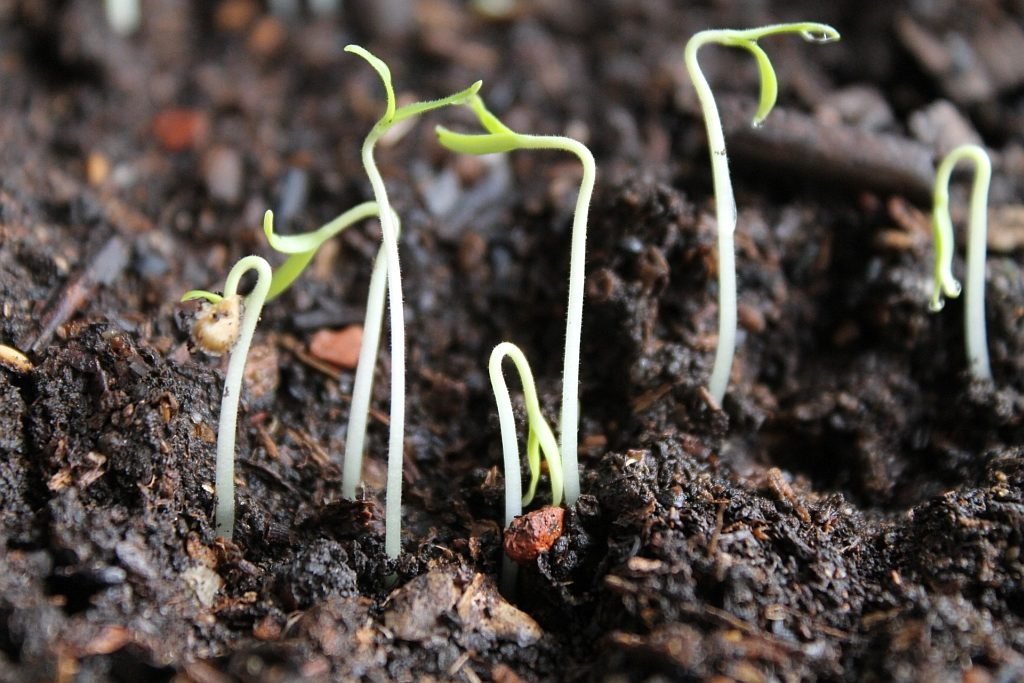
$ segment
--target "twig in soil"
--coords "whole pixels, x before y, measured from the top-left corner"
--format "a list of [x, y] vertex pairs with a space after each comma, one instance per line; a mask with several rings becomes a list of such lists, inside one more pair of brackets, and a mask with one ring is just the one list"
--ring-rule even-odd
[[243, 465], [263, 475], [273, 483], [279, 486], [285, 490], [296, 500], [300, 500], [302, 496], [300, 491], [281, 477], [281, 476], [269, 468], [263, 465], [244, 458], [238, 458], [239, 464]]
[[826, 179], [842, 186], [868, 189], [884, 193], [895, 193], [925, 202], [931, 193], [933, 169], [933, 152], [928, 146], [899, 135], [880, 133], [851, 126], [827, 125], [806, 114], [781, 108], [774, 112], [770, 123], [758, 128], [748, 126], [750, 104], [735, 97], [723, 97], [720, 102], [724, 127], [731, 140], [730, 149], [735, 158], [802, 174], [810, 178]]
[[[231, 540], [233, 533], [235, 510], [234, 490], [235, 438], [238, 407], [246, 359], [257, 322], [273, 278], [270, 264], [260, 256], [248, 256], [239, 260], [227, 275], [223, 296], [201, 290], [193, 290], [183, 295], [182, 300], [203, 299], [209, 304], [194, 327], [193, 334], [204, 350], [219, 354], [230, 349], [231, 353], [223, 391], [217, 441], [215, 490], [216, 503], [215, 522], [217, 534]], [[258, 277], [254, 290], [242, 302], [237, 290], [241, 278], [248, 270], [256, 270]], [[244, 309], [239, 323], [240, 307]]]
[[596, 165], [592, 154], [585, 145], [574, 139], [564, 136], [542, 136], [517, 133], [506, 126], [488, 110], [480, 96], [474, 95], [467, 103], [488, 133], [471, 135], [456, 133], [440, 126], [436, 128], [441, 145], [458, 152], [479, 155], [523, 149], [550, 149], [570, 152], [578, 157], [584, 169], [574, 214], [571, 234], [570, 265], [560, 423], [560, 451], [564, 474], [566, 503], [572, 506], [580, 494], [578, 463], [579, 383], [580, 351], [584, 294], [584, 267], [589, 206], [596, 180]]
[[724, 523], [724, 514], [728, 504], [728, 500], [717, 501], [717, 507], [715, 525], [714, 529], [708, 544], [708, 555], [713, 558], [716, 555], [718, 543], [721, 535]]
[[827, 24], [802, 22], [766, 26], [747, 30], [707, 30], [696, 33], [687, 43], [684, 56], [687, 70], [694, 85], [704, 116], [710, 152], [718, 229], [719, 274], [719, 335], [713, 368], [709, 381], [709, 389], [716, 403], [721, 404], [726, 392], [734, 354], [737, 319], [734, 234], [737, 221], [737, 210], [730, 178], [723, 131], [719, 113], [710, 87], [699, 66], [697, 55], [699, 48], [709, 43], [745, 48], [757, 61], [761, 84], [759, 105], [753, 120], [754, 127], [759, 127], [773, 107], [777, 98], [777, 80], [769, 58], [757, 42], [760, 38], [780, 34], [796, 33], [809, 42], [822, 43], [837, 40], [840, 34]]
[[938, 168], [935, 179], [932, 216], [935, 245], [934, 284], [929, 308], [933, 311], [941, 310], [944, 304], [943, 297], [957, 298], [962, 288], [952, 273], [954, 243], [953, 230], [949, 209], [949, 185], [954, 166], [963, 159], [974, 163], [975, 171], [970, 202], [969, 231], [967, 253], [967, 278], [965, 312], [965, 330], [968, 365], [974, 379], [988, 381], [992, 380], [987, 344], [984, 297], [988, 198], [991, 175], [991, 161], [986, 151], [981, 146], [969, 144], [957, 147], [947, 155]]
[[[401, 549], [400, 529], [402, 477], [402, 467], [404, 450], [405, 372], [405, 330], [398, 247], [398, 231], [382, 177], [374, 159], [374, 147], [387, 131], [402, 121], [445, 106], [464, 103], [478, 91], [482, 83], [478, 81], [465, 90], [442, 99], [413, 103], [397, 108], [389, 69], [385, 63], [358, 45], [348, 45], [344, 50], [362, 57], [377, 72], [385, 89], [386, 97], [386, 110], [364, 140], [361, 156], [379, 210], [383, 238], [382, 243], [385, 259], [391, 341], [391, 392], [385, 524], [385, 551], [389, 558], [397, 558]], [[346, 460], [353, 456], [347, 454]]]
[[87, 299], [91, 297], [98, 286], [110, 284], [119, 276], [128, 262], [129, 247], [121, 237], [114, 235], [106, 241], [81, 274], [69, 283], [64, 290], [57, 295], [56, 302], [44, 316], [44, 321], [41, 331], [29, 348], [30, 352], [38, 352], [48, 344], [56, 330], [73, 316]]
[[664, 383], [639, 395], [631, 400], [631, 409], [634, 415], [642, 413], [649, 409], [653, 405], [659, 401], [666, 395], [672, 391], [674, 385], [671, 383]]
[[792, 506], [794, 511], [804, 524], [810, 524], [812, 520], [809, 513], [795, 493], [792, 487], [785, 478], [781, 470], [776, 467], [771, 467], [766, 474], [766, 483], [770, 491], [775, 495], [778, 500], [787, 502]]

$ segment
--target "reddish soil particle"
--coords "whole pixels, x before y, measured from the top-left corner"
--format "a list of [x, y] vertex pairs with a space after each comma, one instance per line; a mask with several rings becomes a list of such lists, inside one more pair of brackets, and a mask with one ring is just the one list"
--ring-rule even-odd
[[520, 564], [528, 564], [534, 562], [541, 553], [549, 550], [563, 533], [565, 512], [563, 507], [546, 507], [525, 514], [515, 518], [504, 533], [503, 546], [505, 553], [514, 561]]
[[167, 152], [181, 152], [198, 146], [205, 139], [208, 129], [208, 123], [206, 115], [201, 111], [180, 108], [164, 110], [157, 114], [153, 120], [152, 127], [153, 134], [157, 141]]
[[342, 368], [351, 369], [356, 368], [363, 336], [362, 325], [353, 325], [339, 330], [321, 330], [315, 333], [310, 341], [309, 351], [312, 356]]

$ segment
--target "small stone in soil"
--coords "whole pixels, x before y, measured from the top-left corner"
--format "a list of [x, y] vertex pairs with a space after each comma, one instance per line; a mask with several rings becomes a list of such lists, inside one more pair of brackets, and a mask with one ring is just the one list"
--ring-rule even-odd
[[204, 139], [206, 135], [208, 124], [205, 114], [198, 110], [183, 108], [164, 109], [154, 117], [152, 130], [155, 137], [159, 143], [166, 151], [173, 152], [183, 151], [194, 147]]
[[241, 157], [237, 150], [226, 146], [219, 145], [213, 147], [206, 152], [202, 163], [204, 183], [211, 198], [229, 205], [234, 205], [238, 203], [242, 195], [244, 170]]
[[563, 533], [565, 510], [560, 507], [546, 507], [518, 517], [511, 522], [504, 538], [504, 550], [512, 560], [520, 564], [529, 564], [536, 560], [541, 553], [549, 550]]

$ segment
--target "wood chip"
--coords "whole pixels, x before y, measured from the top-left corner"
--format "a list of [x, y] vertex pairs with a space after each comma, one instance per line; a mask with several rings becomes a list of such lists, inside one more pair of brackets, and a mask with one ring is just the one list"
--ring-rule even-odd
[[473, 580], [466, 588], [458, 602], [456, 609], [463, 629], [481, 636], [489, 641], [502, 641], [515, 643], [522, 648], [539, 641], [543, 634], [541, 627], [532, 617], [512, 605], [501, 596], [493, 582], [482, 574], [475, 574]]
[[822, 178], [856, 189], [867, 189], [889, 193], [901, 193], [922, 201], [929, 201], [934, 171], [931, 147], [902, 136], [879, 133], [852, 126], [824, 124], [809, 115], [777, 107], [760, 127], [751, 127], [754, 100], [723, 97], [720, 105], [729, 153], [737, 158], [770, 166], [780, 173], [793, 172], [817, 179]]
[[917, 60], [923, 69], [935, 79], [950, 98], [962, 105], [981, 103], [995, 99], [999, 93], [1015, 89], [1024, 83], [1024, 33], [1014, 20], [993, 4], [986, 13], [976, 13], [972, 26], [950, 31], [936, 29], [904, 13], [895, 21], [895, 32], [901, 43]]
[[337, 331], [331, 330], [321, 330], [315, 333], [311, 341], [309, 350], [312, 356], [342, 368], [351, 369], [356, 368], [363, 335], [363, 328], [359, 325], [352, 325]]

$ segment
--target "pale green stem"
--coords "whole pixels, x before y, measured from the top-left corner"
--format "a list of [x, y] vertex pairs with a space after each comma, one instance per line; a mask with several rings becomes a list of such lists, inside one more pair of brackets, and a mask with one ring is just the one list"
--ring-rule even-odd
[[[387, 252], [383, 243], [375, 258], [368, 292], [363, 336], [354, 380], [350, 416], [347, 430], [342, 479], [342, 497], [355, 500], [357, 486], [361, 479], [362, 465], [374, 374], [376, 366], [382, 327], [387, 283]], [[401, 232], [400, 222], [397, 214], [392, 210], [396, 242]]]
[[391, 409], [389, 431], [385, 518], [385, 552], [391, 558], [397, 558], [401, 550], [401, 506], [405, 396], [405, 336], [398, 245], [398, 230], [382, 178], [373, 158], [373, 149], [376, 143], [391, 126], [405, 119], [445, 106], [463, 103], [477, 92], [483, 83], [478, 81], [465, 90], [444, 98], [396, 107], [390, 72], [386, 64], [360, 46], [350, 44], [344, 49], [365, 59], [379, 75], [385, 88], [387, 101], [384, 115], [371, 130], [362, 147], [362, 160], [380, 210], [391, 326]]
[[723, 130], [718, 109], [711, 88], [698, 65], [697, 54], [700, 47], [710, 42], [718, 42], [717, 31], [703, 31], [694, 35], [687, 43], [684, 55], [686, 67], [694, 86], [703, 112], [710, 155], [715, 198], [718, 244], [719, 319], [718, 326], [718, 339], [713, 367], [709, 382], [709, 392], [720, 406], [724, 398], [734, 355], [737, 324], [737, 293], [736, 289], [734, 236], [737, 220], [737, 210], [729, 170]]
[[235, 462], [235, 437], [238, 407], [247, 356], [251, 342], [272, 278], [271, 266], [260, 256], [247, 256], [238, 261], [229, 273], [225, 281], [224, 298], [236, 296], [240, 279], [245, 272], [252, 269], [257, 271], [257, 281], [253, 290], [245, 299], [238, 340], [232, 349], [223, 390], [217, 440], [215, 491], [216, 502], [215, 523], [216, 533], [228, 539], [232, 538], [235, 516], [234, 476]]
[[381, 332], [387, 282], [387, 256], [383, 244], [376, 256], [369, 286], [363, 335], [353, 387], [350, 416], [347, 430], [342, 478], [342, 498], [355, 499], [357, 486], [361, 479], [362, 463], [373, 381]]
[[[386, 281], [386, 251], [382, 244], [375, 259], [369, 289], [363, 335], [354, 381], [342, 470], [342, 497], [354, 500], [361, 475], [365, 436], [383, 317]], [[267, 212], [264, 228], [269, 242], [275, 250], [292, 255], [275, 273], [268, 298], [271, 299], [287, 289], [307, 266], [323, 243], [346, 229], [357, 221], [379, 214], [377, 201], [369, 201], [352, 208], [318, 229], [309, 233], [281, 236], [272, 231], [272, 212]], [[391, 211], [397, 235], [401, 232], [400, 221], [396, 213]]]
[[569, 285], [567, 310], [566, 333], [560, 425], [560, 447], [564, 480], [564, 492], [567, 505], [573, 505], [580, 495], [580, 480], [578, 466], [579, 390], [579, 373], [584, 293], [585, 259], [588, 213], [596, 178], [596, 165], [592, 155], [586, 146], [571, 138], [564, 138], [559, 141], [562, 148], [575, 154], [580, 158], [583, 166], [583, 174], [573, 220], [571, 239]]
[[[506, 473], [506, 499], [505, 522], [506, 528], [515, 517], [521, 514], [522, 506], [532, 501], [540, 469], [539, 458], [533, 459], [538, 449], [543, 453], [547, 461], [552, 490], [552, 504], [557, 506], [561, 503], [563, 488], [563, 472], [557, 442], [541, 410], [534, 380], [528, 361], [517, 346], [509, 342], [502, 342], [493, 349], [488, 366], [490, 379], [495, 397], [501, 431], [504, 465]], [[512, 360], [519, 374], [523, 389], [530, 436], [528, 448], [528, 458], [531, 471], [531, 484], [529, 493], [523, 496], [519, 470], [518, 445], [510, 396], [502, 371], [502, 362], [506, 356]]]
[[583, 170], [571, 231], [570, 261], [560, 422], [560, 451], [564, 477], [564, 494], [566, 505], [572, 506], [580, 495], [580, 481], [578, 464], [579, 392], [579, 374], [585, 275], [585, 261], [588, 214], [596, 179], [596, 164], [592, 154], [585, 145], [574, 139], [562, 136], [535, 136], [521, 135], [517, 138], [519, 147], [525, 149], [556, 149], [572, 153], [580, 159]]
[[934, 286], [930, 309], [941, 310], [943, 295], [954, 299], [960, 292], [960, 285], [952, 275], [953, 243], [953, 230], [949, 210], [949, 186], [952, 173], [958, 162], [965, 160], [973, 162], [975, 169], [970, 201], [969, 230], [967, 252], [967, 268], [964, 324], [968, 365], [972, 375], [979, 380], [992, 380], [988, 351], [984, 302], [988, 196], [991, 177], [991, 162], [986, 151], [978, 145], [962, 145], [948, 154], [937, 169], [933, 197], [933, 224], [935, 240], [935, 255]]
[[439, 139], [444, 146], [465, 153], [484, 154], [522, 149], [553, 149], [571, 152], [580, 159], [583, 171], [571, 232], [570, 263], [560, 429], [560, 446], [565, 482], [564, 494], [568, 505], [574, 504], [580, 493], [579, 475], [577, 458], [579, 419], [579, 372], [584, 286], [586, 238], [588, 213], [596, 178], [596, 164], [588, 148], [578, 141], [568, 137], [527, 135], [516, 133], [503, 124], [487, 110], [481, 98], [475, 97], [468, 102], [489, 134], [482, 135], [457, 134], [438, 126]]
[[737, 221], [737, 209], [730, 177], [727, 153], [719, 112], [711, 89], [699, 66], [697, 54], [700, 47], [710, 43], [746, 48], [757, 59], [761, 80], [761, 98], [753, 124], [758, 127], [774, 105], [778, 84], [767, 56], [756, 43], [759, 38], [781, 33], [799, 33], [806, 41], [825, 42], [838, 39], [838, 33], [831, 26], [809, 22], [792, 24], [778, 24], [747, 30], [705, 30], [693, 35], [685, 47], [684, 60], [689, 75], [693, 83], [704, 117], [710, 155], [715, 198], [718, 245], [719, 316], [718, 339], [713, 368], [709, 380], [709, 393], [720, 406], [724, 399], [735, 352], [737, 321], [737, 297], [734, 237]]
[[596, 165], [592, 154], [585, 145], [574, 139], [561, 136], [520, 136], [522, 149], [558, 149], [572, 153], [580, 159], [583, 170], [571, 231], [570, 261], [560, 424], [560, 449], [564, 478], [564, 492], [566, 504], [572, 506], [580, 495], [580, 481], [578, 465], [579, 392], [579, 374], [584, 294], [586, 243], [589, 206], [596, 180]]
[[371, 184], [375, 199], [379, 207], [386, 267], [391, 345], [391, 395], [385, 513], [385, 551], [389, 558], [397, 558], [401, 550], [401, 517], [402, 471], [404, 451], [405, 387], [405, 334], [397, 230], [384, 183], [373, 157], [373, 148], [387, 127], [377, 125], [365, 139], [362, 149], [362, 161]]

